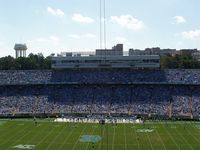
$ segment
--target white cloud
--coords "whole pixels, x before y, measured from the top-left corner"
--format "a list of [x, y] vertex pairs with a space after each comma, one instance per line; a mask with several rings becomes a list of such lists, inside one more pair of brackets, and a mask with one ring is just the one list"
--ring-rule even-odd
[[71, 34], [67, 36], [74, 39], [87, 38], [94, 38], [92, 39], [96, 38], [96, 35], [91, 33], [88, 33], [84, 34]]
[[77, 34], [71, 34], [67, 36], [74, 39], [79, 39], [81, 37]]
[[173, 18], [175, 19], [175, 23], [180, 24], [181, 23], [185, 23], [186, 21], [186, 19], [182, 16], [174, 16]]
[[49, 38], [51, 41], [58, 42], [60, 41], [60, 38], [55, 36], [50, 36]]
[[83, 35], [84, 37], [89, 38], [96, 38], [96, 35], [95, 35], [91, 33], [86, 33], [88, 34]]
[[54, 9], [50, 7], [48, 7], [47, 10], [49, 13], [55, 16], [64, 16], [65, 14], [62, 10], [58, 9]]
[[121, 27], [126, 28], [132, 30], [139, 30], [143, 28], [144, 26], [144, 25], [143, 21], [139, 20], [128, 14], [128, 15], [115, 16], [111, 16], [111, 21], [120, 25]]
[[41, 37], [40, 37], [35, 40], [38, 42], [48, 42], [48, 39]]
[[39, 42], [43, 43], [48, 42], [59, 42], [60, 40], [60, 38], [56, 36], [52, 36], [54, 35], [47, 37], [41, 37], [37, 38], [34, 40], [30, 40], [30, 42]]
[[72, 19], [74, 21], [81, 23], [93, 23], [94, 21], [95, 20], [89, 17], [84, 16], [81, 14], [73, 14]]
[[200, 30], [196, 29], [198, 30], [185, 31], [181, 33], [183, 38], [187, 39], [191, 39], [200, 38]]

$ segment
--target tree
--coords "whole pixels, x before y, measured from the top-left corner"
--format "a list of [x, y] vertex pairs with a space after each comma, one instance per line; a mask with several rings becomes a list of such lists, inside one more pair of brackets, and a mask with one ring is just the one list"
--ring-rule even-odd
[[200, 69], [200, 63], [199, 61], [195, 59], [190, 56], [185, 55], [183, 56], [179, 55], [173, 56], [169, 56], [169, 55], [167, 56], [161, 56], [161, 68], [166, 69], [164, 68], [169, 69], [173, 69], [177, 68], [182, 69]]
[[20, 57], [16, 59], [12, 58], [14, 57], [8, 56], [0, 58], [0, 70], [9, 70], [13, 69], [19, 70], [42, 69], [51, 69], [51, 57], [49, 56], [45, 58], [42, 53], [36, 54], [38, 55], [34, 54], [31, 53], [27, 58], [23, 57]]
[[16, 69], [14, 67], [15, 63], [15, 59], [14, 58], [10, 56], [8, 56], [0, 58], [0, 68], [1, 70], [5, 70]]

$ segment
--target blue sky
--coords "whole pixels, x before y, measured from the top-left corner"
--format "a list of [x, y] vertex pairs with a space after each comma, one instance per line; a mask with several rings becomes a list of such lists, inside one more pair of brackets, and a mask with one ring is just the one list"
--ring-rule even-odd
[[[97, 48], [99, 48], [100, 35], [99, 30], [100, 19], [99, 10], [99, 4], [100, 0], [0, 0], [1, 3], [0, 8], [0, 57], [8, 55], [15, 55], [13, 48], [15, 43], [26, 43], [28, 47], [28, 53], [42, 53], [46, 56], [52, 53], [58, 53], [66, 51], [93, 51]], [[130, 48], [139, 49], [143, 49], [147, 47], [175, 48], [179, 49], [184, 48], [196, 48], [200, 49], [200, 0], [115, 0], [106, 0], [107, 48], [109, 48], [118, 43], [123, 43], [125, 51]]]

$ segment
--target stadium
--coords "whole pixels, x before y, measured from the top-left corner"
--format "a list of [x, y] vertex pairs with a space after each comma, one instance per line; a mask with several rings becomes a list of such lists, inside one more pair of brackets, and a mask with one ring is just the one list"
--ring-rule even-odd
[[[194, 0], [148, 1], [143, 0], [139, 1], [93, 0], [40, 1], [30, 0], [20, 0], [16, 1], [1, 1], [0, 10], [0, 64], [0, 150], [200, 150], [200, 49], [199, 8], [200, 2]], [[111, 48], [107, 48], [117, 43], [119, 43]], [[14, 47], [15, 53], [11, 54]], [[13, 48], [13, 40], [16, 42]]]
[[97, 150], [131, 150], [135, 149], [140, 150], [152, 149], [177, 150], [200, 149], [200, 131], [199, 119], [200, 115], [200, 70], [190, 69], [159, 69], [159, 56], [139, 56], [135, 57], [129, 56], [108, 56], [104, 57], [94, 56], [82, 56], [61, 56], [52, 58], [52, 70], [8, 70], [0, 71], [0, 130], [1, 134], [0, 139], [0, 149], [4, 150], [9, 149], [64, 150], [78, 150], [83, 149], [88, 150], [92, 149]]

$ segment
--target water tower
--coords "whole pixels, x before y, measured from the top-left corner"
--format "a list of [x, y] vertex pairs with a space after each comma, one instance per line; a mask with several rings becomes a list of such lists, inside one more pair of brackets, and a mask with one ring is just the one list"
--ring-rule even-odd
[[21, 57], [26, 57], [26, 52], [27, 48], [26, 44], [15, 44], [14, 49], [16, 52], [16, 58]]

